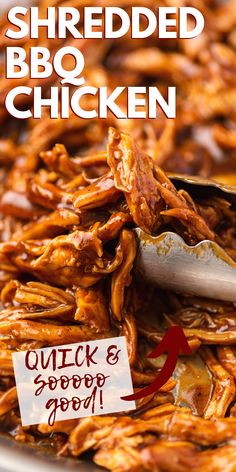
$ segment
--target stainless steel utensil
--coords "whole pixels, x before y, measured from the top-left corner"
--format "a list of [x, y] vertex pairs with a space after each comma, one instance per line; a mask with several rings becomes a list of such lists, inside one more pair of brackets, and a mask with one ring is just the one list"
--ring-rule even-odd
[[53, 454], [47, 453], [42, 449], [19, 443], [12, 439], [0, 435], [0, 472], [63, 472], [67, 471], [76, 472], [105, 472], [105, 469], [97, 466], [92, 462], [75, 459], [58, 457]]
[[[150, 236], [139, 229], [135, 229], [139, 240], [139, 249], [136, 261], [136, 273], [140, 276], [161, 287], [166, 289], [193, 295], [227, 301], [236, 302], [236, 264], [232, 259], [217, 243], [207, 240], [201, 242], [194, 246], [188, 246], [180, 236], [171, 232], [167, 232], [155, 237]], [[207, 180], [192, 177], [190, 178], [178, 175], [172, 175], [171, 179], [175, 185], [188, 191], [192, 196], [205, 197], [215, 195], [223, 197], [230, 201], [232, 205], [236, 205], [236, 187], [229, 187]]]

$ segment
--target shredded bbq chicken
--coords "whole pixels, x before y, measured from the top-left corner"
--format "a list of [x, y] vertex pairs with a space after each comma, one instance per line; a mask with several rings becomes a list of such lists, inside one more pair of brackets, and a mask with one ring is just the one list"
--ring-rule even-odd
[[[42, 119], [19, 122], [9, 117], [4, 106], [5, 92], [17, 85], [36, 86], [36, 81], [29, 78], [14, 80], [4, 79], [3, 61], [0, 57], [0, 166], [0, 278], [1, 300], [0, 327], [0, 430], [22, 442], [43, 446], [61, 456], [71, 456], [83, 459], [89, 456], [96, 464], [114, 472], [188, 472], [234, 472], [236, 468], [235, 440], [236, 436], [236, 304], [190, 297], [183, 294], [164, 292], [136, 279], [134, 265], [138, 244], [134, 229], [138, 227], [153, 236], [169, 230], [178, 233], [190, 246], [206, 239], [217, 242], [236, 262], [236, 209], [227, 197], [194, 195], [172, 182], [170, 172], [212, 178], [236, 186], [236, 34], [235, 1], [191, 0], [188, 6], [197, 6], [204, 14], [206, 21], [204, 34], [192, 40], [160, 41], [153, 37], [146, 40], [134, 40], [127, 36], [117, 41], [71, 40], [47, 40], [42, 36], [37, 40], [21, 40], [27, 52], [32, 45], [43, 45], [55, 51], [63, 45], [78, 45], [85, 57], [87, 82], [91, 85], [105, 84], [112, 89], [118, 85], [160, 85], [163, 90], [171, 83], [177, 87], [177, 120], [169, 120], [161, 113], [157, 120], [118, 120], [112, 114], [105, 120], [82, 120], [72, 114], [68, 120], [51, 120], [47, 108]], [[23, 428], [21, 424], [11, 356], [13, 352], [122, 335], [126, 338], [134, 389], [140, 390], [154, 381], [166, 358], [151, 359], [146, 357], [161, 340], [169, 327], [174, 325], [182, 326], [192, 352], [191, 357], [180, 357], [172, 378], [157, 392], [137, 401], [137, 410], [109, 416], [91, 417]], [[0, 23], [2, 48], [15, 42], [4, 37], [8, 19], [2, 17]], [[41, 1], [39, 7], [42, 14], [47, 6], [68, 5], [66, 1]], [[47, 87], [57, 83], [56, 76], [41, 82], [47, 97]], [[120, 0], [118, 5], [127, 9], [140, 1]], [[28, 106], [30, 97], [24, 96], [19, 106]], [[158, 5], [154, 1], [148, 0], [147, 7], [155, 9]], [[79, 7], [87, 2], [74, 1], [72, 6]], [[110, 0], [105, 4], [113, 6], [118, 2]], [[160, 5], [169, 6], [170, 2], [163, 0]]]

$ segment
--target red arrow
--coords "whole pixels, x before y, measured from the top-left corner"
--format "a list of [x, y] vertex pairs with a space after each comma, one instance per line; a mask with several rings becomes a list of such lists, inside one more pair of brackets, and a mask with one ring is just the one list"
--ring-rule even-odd
[[159, 390], [169, 379], [172, 375], [175, 369], [177, 362], [179, 354], [189, 355], [191, 354], [191, 350], [185, 336], [182, 328], [178, 326], [171, 326], [168, 330], [162, 340], [148, 356], [148, 358], [156, 358], [164, 353], [168, 354], [166, 361], [159, 374], [155, 380], [148, 386], [131, 395], [122, 397], [120, 398], [127, 401], [136, 400], [152, 394]]

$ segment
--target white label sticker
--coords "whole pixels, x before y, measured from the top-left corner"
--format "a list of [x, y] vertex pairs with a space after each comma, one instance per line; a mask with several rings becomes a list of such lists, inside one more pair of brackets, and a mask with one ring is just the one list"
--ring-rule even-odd
[[136, 406], [134, 401], [125, 401], [120, 397], [133, 394], [133, 389], [125, 337], [121, 336], [107, 339], [53, 347], [15, 353], [12, 355], [21, 416], [23, 426], [44, 423], [51, 425], [56, 421], [83, 417], [87, 416], [114, 413], [123, 411], [134, 410]]

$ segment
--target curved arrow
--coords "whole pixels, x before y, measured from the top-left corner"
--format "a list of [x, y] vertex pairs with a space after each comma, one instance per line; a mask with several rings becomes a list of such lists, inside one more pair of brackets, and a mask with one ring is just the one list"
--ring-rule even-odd
[[166, 361], [156, 379], [148, 386], [131, 395], [121, 397], [121, 399], [128, 401], [137, 400], [154, 393], [160, 389], [169, 379], [172, 375], [175, 369], [177, 362], [179, 354], [189, 355], [192, 353], [182, 328], [178, 326], [171, 326], [161, 341], [156, 347], [148, 356], [148, 358], [156, 358], [164, 353], [168, 354]]

